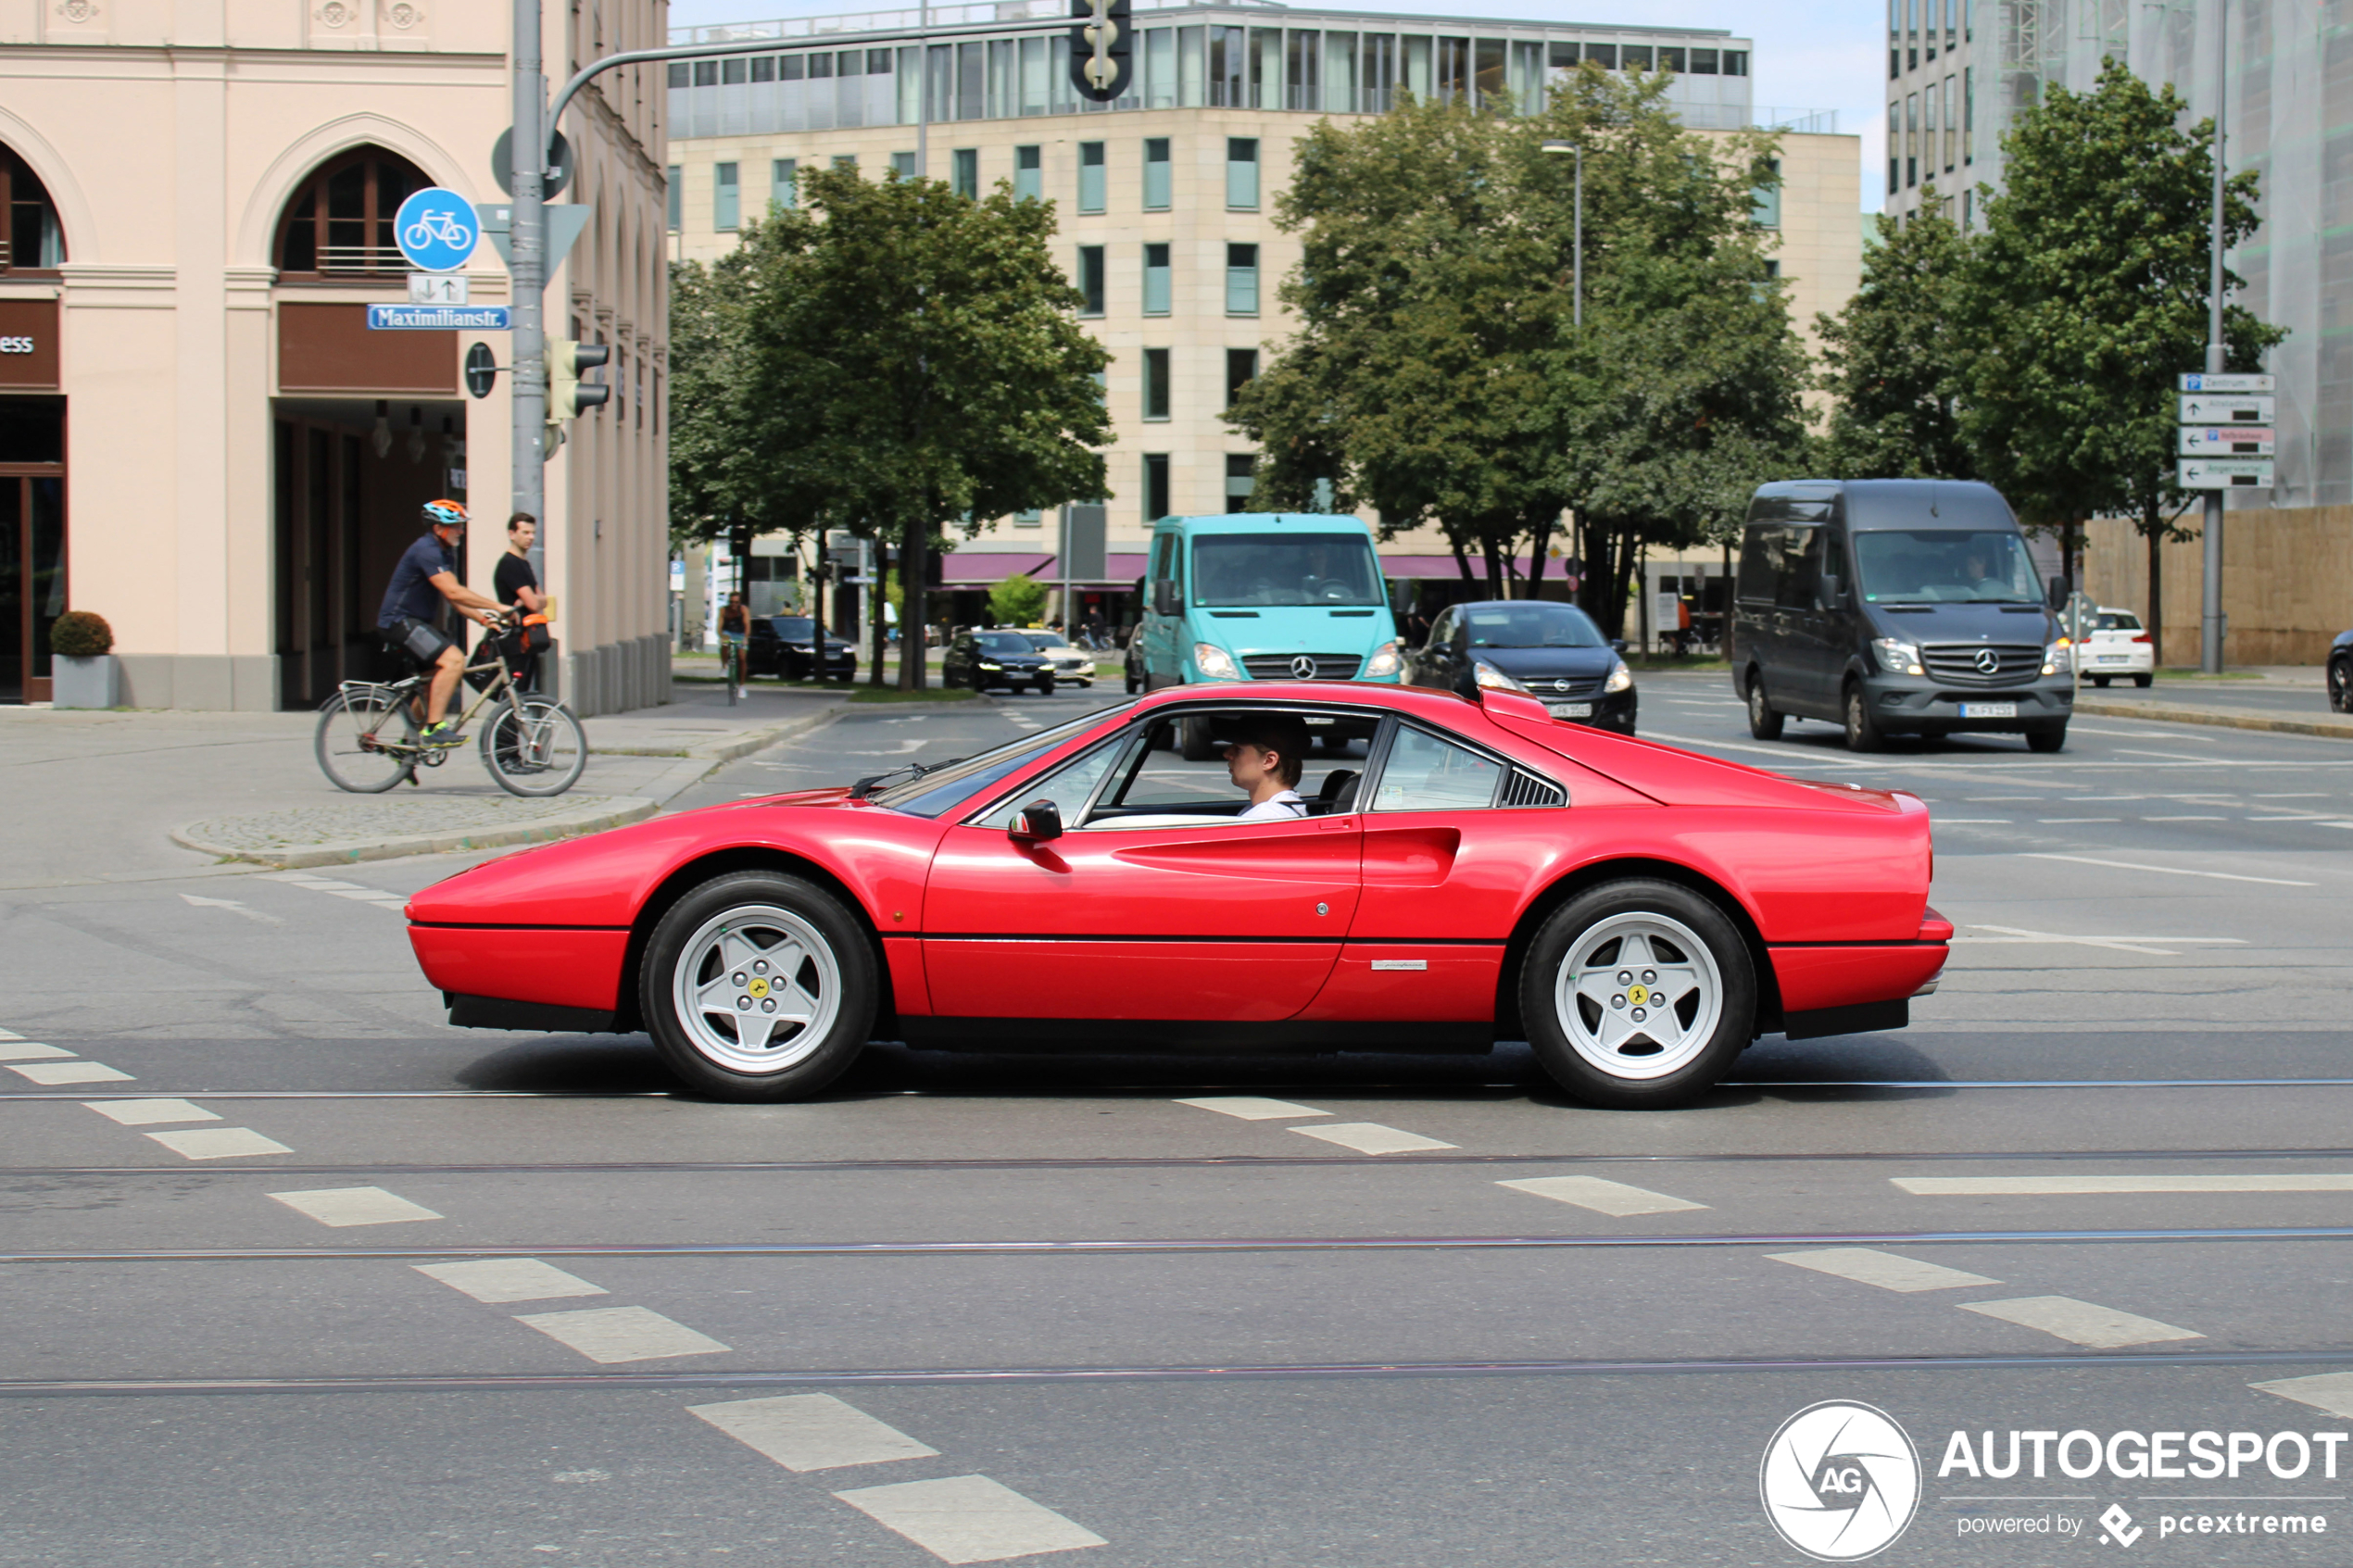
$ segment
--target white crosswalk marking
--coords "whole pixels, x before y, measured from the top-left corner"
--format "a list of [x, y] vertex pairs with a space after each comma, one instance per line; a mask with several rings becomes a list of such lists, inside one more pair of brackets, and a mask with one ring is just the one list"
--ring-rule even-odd
[[2008, 1177], [1902, 1177], [1891, 1179], [1901, 1189], [1918, 1196], [2029, 1196], [2329, 1192], [2353, 1191], [2353, 1173], [2307, 1173], [2291, 1174], [2228, 1174], [2067, 1175]]
[[1458, 1146], [1377, 1123], [1352, 1123], [1291, 1126], [1287, 1130], [1370, 1154], [1376, 1154], [1451, 1148]]
[[179, 1122], [213, 1122], [222, 1120], [220, 1116], [183, 1098], [159, 1098], [107, 1101], [84, 1101], [85, 1107], [123, 1125], [135, 1126]]
[[833, 1495], [950, 1564], [983, 1562], [1109, 1544], [1104, 1538], [984, 1475], [967, 1475], [837, 1492]]
[[1602, 1178], [1578, 1175], [1502, 1181], [1495, 1185], [1617, 1217], [1705, 1209], [1709, 1206]]
[[1902, 1293], [1996, 1285], [2002, 1282], [1989, 1277], [1868, 1248], [1836, 1248], [1767, 1255], [1768, 1259]]
[[2319, 1409], [2342, 1418], [2353, 1418], [2353, 1372], [2340, 1372], [2306, 1376], [2253, 1383], [2250, 1387]]
[[725, 1352], [732, 1348], [641, 1306], [522, 1315], [515, 1319], [602, 1364]]
[[2139, 1344], [2204, 1338], [2201, 1334], [2136, 1315], [2057, 1295], [1960, 1304], [1961, 1310], [2018, 1324], [2094, 1348], [2115, 1348]]
[[10, 1065], [8, 1070], [35, 1084], [50, 1086], [89, 1083], [132, 1081], [134, 1076], [101, 1063], [82, 1060], [30, 1063]]
[[1273, 1098], [1251, 1096], [1204, 1097], [1178, 1099], [1176, 1103], [1245, 1120], [1267, 1120], [1286, 1118], [1327, 1116], [1330, 1112]]
[[610, 1292], [535, 1258], [481, 1260], [442, 1264], [413, 1265], [416, 1271], [484, 1303], [500, 1303], [604, 1295]]
[[20, 1036], [7, 1035], [6, 1043], [0, 1043], [0, 1061], [14, 1061], [65, 1059], [73, 1057], [76, 1053], [49, 1044], [23, 1041]]
[[939, 1452], [831, 1395], [811, 1394], [732, 1401], [687, 1408], [689, 1412], [790, 1471], [803, 1473], [935, 1456]]
[[378, 1186], [270, 1193], [266, 1196], [325, 1225], [338, 1228], [442, 1219], [442, 1215]]
[[203, 1128], [148, 1133], [145, 1135], [189, 1160], [202, 1160], [291, 1153], [293, 1148], [248, 1128], [232, 1127], [216, 1129]]

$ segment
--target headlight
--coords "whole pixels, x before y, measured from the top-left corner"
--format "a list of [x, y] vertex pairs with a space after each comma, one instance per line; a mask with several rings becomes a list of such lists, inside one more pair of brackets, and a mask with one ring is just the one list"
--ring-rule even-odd
[[1378, 678], [1397, 673], [1402, 666], [1396, 641], [1392, 640], [1378, 646], [1367, 659], [1361, 672], [1362, 678]]
[[2062, 637], [2047, 646], [2042, 673], [2045, 676], [2067, 672], [2071, 669], [2071, 646], [2070, 638]]
[[1213, 680], [1238, 680], [1243, 678], [1241, 671], [1232, 658], [1226, 650], [1206, 643], [1195, 643], [1192, 651], [1193, 662], [1204, 677]]
[[1474, 673], [1476, 684], [1479, 689], [1502, 690], [1525, 693], [1528, 689], [1525, 685], [1483, 659], [1474, 659]]
[[977, 666], [980, 670], [993, 671], [1001, 671], [1003, 667], [1000, 663], [986, 660], [980, 660]]
[[1615, 661], [1604, 686], [1604, 693], [1616, 693], [1630, 689], [1634, 683], [1630, 670], [1623, 660]]
[[1910, 643], [1893, 638], [1874, 639], [1872, 646], [1882, 668], [1889, 672], [1903, 675], [1924, 675], [1924, 671], [1918, 647]]

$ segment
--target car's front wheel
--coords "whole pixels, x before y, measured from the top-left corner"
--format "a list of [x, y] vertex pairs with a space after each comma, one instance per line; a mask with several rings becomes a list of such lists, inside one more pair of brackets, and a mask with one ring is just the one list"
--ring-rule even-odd
[[808, 882], [777, 872], [746, 872], [718, 876], [690, 891], [663, 915], [648, 944], [639, 976], [641, 1013], [665, 1063], [697, 1092], [717, 1098], [745, 1101], [798, 1100], [818, 1092], [847, 1068], [869, 1038], [878, 989], [872, 949], [855, 919], [834, 897]]
[[1753, 1037], [1758, 983], [1747, 946], [1726, 915], [1707, 899], [1678, 884], [1646, 879], [1628, 879], [1596, 885], [1573, 898], [1546, 920], [1529, 949], [1520, 978], [1520, 1002], [1530, 1046], [1545, 1071], [1569, 1093], [1592, 1105], [1627, 1109], [1660, 1108], [1687, 1103], [1716, 1084]]
[[2339, 659], [2330, 663], [2326, 674], [2327, 686], [2331, 709], [2338, 713], [2353, 713], [2353, 662]]
[[1868, 691], [1857, 682], [1849, 685], [1844, 696], [1844, 744], [1852, 752], [1875, 752], [1884, 748], [1885, 737], [1871, 709]]

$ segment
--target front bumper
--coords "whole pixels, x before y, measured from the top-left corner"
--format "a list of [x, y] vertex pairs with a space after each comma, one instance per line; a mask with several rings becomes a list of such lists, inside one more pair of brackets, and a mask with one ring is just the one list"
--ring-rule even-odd
[[[1863, 684], [1875, 718], [1881, 731], [1899, 734], [2002, 733], [2017, 734], [2066, 722], [2071, 714], [2074, 685], [2071, 674], [2045, 676], [2023, 685], [1980, 688], [1952, 687], [1924, 677], [1893, 676], [1866, 677]], [[1976, 710], [2007, 703], [2013, 711], [2006, 717]]]

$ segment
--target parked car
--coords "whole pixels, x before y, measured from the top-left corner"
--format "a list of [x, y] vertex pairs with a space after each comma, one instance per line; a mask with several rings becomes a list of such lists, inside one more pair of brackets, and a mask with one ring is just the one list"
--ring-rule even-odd
[[1875, 750], [1890, 734], [2020, 733], [2034, 752], [2062, 749], [2074, 692], [2072, 661], [2009, 506], [1989, 484], [1939, 480], [1788, 481], [1758, 487], [1748, 511], [1737, 580], [1730, 669], [1756, 739], [1779, 739], [1786, 718], [1804, 716], [1843, 724], [1850, 749]]
[[1031, 684], [1042, 695], [1051, 695], [1056, 678], [1050, 661], [1018, 631], [965, 631], [957, 634], [943, 659], [942, 685], [983, 690], [1000, 685], [1010, 691]]
[[[746, 661], [749, 675], [774, 674], [787, 680], [806, 680], [812, 664], [812, 622], [810, 617], [783, 615], [753, 618], [747, 644]], [[829, 633], [824, 633], [826, 680], [854, 679], [859, 661], [854, 645]]]
[[2134, 612], [2103, 606], [2095, 611], [2081, 641], [2072, 648], [2076, 671], [2096, 687], [2106, 688], [2114, 678], [2129, 676], [2136, 686], [2145, 688], [2153, 684], [2154, 652], [2153, 639]]
[[1597, 625], [1577, 606], [1541, 600], [1487, 600], [1456, 605], [1440, 615], [1424, 645], [1406, 655], [1406, 682], [1450, 691], [1475, 699], [1481, 690], [1518, 691], [1535, 697], [1556, 718], [1630, 734], [1635, 733], [1637, 700], [1632, 674], [1621, 657], [1624, 643], [1605, 638]]
[[[1953, 928], [1927, 905], [1933, 856], [1928, 809], [1913, 795], [1797, 780], [1555, 719], [1530, 696], [1490, 688], [1474, 702], [1451, 693], [1360, 684], [1271, 683], [1165, 689], [949, 763], [668, 816], [493, 859], [419, 892], [407, 905], [412, 947], [459, 1026], [650, 1033], [664, 1061], [698, 1094], [751, 1101], [806, 1098], [825, 1086], [875, 1038], [950, 1050], [1481, 1051], [1524, 1038], [1557, 1082], [1589, 1103], [1630, 1107], [1684, 1104], [1705, 1092], [1761, 1034], [1800, 1038], [1897, 1028], [1943, 969]], [[1198, 721], [1219, 740], [1274, 721], [1321, 725], [1370, 741], [1364, 761], [1299, 781], [1306, 815], [1244, 821], [1225, 765], [1181, 765], [1160, 754], [1173, 728]]]
[[1030, 645], [1047, 659], [1058, 682], [1069, 682], [1089, 689], [1095, 677], [1095, 663], [1087, 652], [1071, 644], [1058, 633], [1040, 631], [1024, 631], [1021, 634]]

